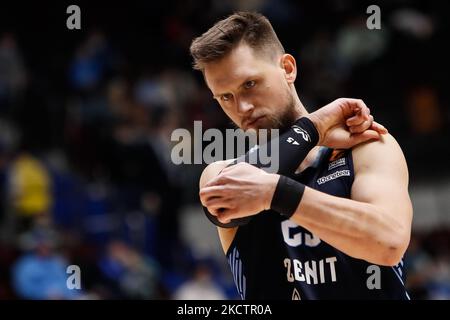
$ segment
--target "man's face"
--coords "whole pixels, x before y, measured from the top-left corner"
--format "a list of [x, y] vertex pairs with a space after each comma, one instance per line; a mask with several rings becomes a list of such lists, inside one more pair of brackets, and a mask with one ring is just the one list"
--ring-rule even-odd
[[253, 50], [247, 44], [240, 44], [221, 60], [206, 64], [204, 71], [205, 80], [208, 86], [224, 111], [231, 120], [243, 130], [253, 129], [257, 130], [261, 129], [278, 128], [288, 125], [295, 121], [294, 100], [285, 71], [281, 62], [282, 56], [273, 59], [262, 55], [256, 55]]

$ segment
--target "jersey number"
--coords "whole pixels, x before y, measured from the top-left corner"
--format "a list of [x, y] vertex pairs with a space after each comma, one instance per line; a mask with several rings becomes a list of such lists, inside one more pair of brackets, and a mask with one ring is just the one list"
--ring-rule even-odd
[[282, 232], [285, 243], [292, 247], [296, 247], [303, 244], [309, 247], [315, 247], [320, 244], [321, 240], [318, 237], [307, 231], [303, 232], [299, 230], [302, 229], [296, 224], [290, 220], [286, 220], [281, 223]]

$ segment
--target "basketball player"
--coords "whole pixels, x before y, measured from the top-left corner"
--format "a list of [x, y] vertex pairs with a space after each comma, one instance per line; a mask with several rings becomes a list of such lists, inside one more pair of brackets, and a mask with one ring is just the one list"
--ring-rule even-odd
[[286, 54], [269, 21], [261, 14], [240, 12], [220, 21], [205, 33], [193, 41], [191, 48], [195, 68], [202, 71], [207, 85], [227, 116], [243, 130], [278, 128], [283, 132], [279, 137], [280, 163], [278, 173], [269, 173], [248, 163], [230, 160], [213, 163], [204, 170], [200, 180], [200, 200], [209, 219], [217, 225], [222, 246], [231, 268], [237, 289], [243, 299], [410, 299], [404, 287], [405, 275], [402, 258], [409, 243], [412, 218], [412, 207], [408, 192], [408, 173], [405, 159], [399, 146], [392, 136], [368, 114], [368, 109], [361, 100], [339, 99], [309, 115], [301, 102], [294, 86], [297, 73], [296, 62], [292, 55]]

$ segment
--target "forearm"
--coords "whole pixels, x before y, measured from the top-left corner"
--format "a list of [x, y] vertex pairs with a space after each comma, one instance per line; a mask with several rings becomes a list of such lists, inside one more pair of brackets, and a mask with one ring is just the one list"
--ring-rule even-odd
[[[261, 146], [257, 152], [248, 152], [244, 155], [231, 162], [226, 166], [231, 166], [241, 162], [249, 163], [256, 167], [264, 169], [261, 159], [261, 155], [269, 155], [272, 157], [270, 169], [275, 169], [280, 174], [292, 174], [311, 150], [317, 143], [319, 138], [319, 134], [316, 129], [313, 122], [304, 116], [277, 138], [275, 143], [271, 142]], [[223, 223], [203, 205], [203, 210], [207, 218], [215, 225], [222, 228], [232, 228], [247, 224], [251, 219], [251, 217], [245, 217], [233, 220], [228, 223]], [[204, 177], [206, 173], [201, 177], [200, 189], [208, 182]], [[279, 150], [272, 149], [272, 145], [278, 146]], [[293, 140], [297, 144], [292, 144]]]
[[402, 231], [401, 225], [389, 214], [377, 206], [367, 203], [332, 196], [310, 188], [306, 188], [300, 203], [291, 219], [298, 224], [304, 227], [329, 244], [350, 256], [368, 261], [372, 263], [383, 265], [395, 265], [403, 254], [403, 246], [398, 239], [398, 233]]
[[[236, 159], [235, 163], [244, 162], [249, 163], [256, 167], [269, 172], [285, 175], [289, 175], [295, 172], [298, 167], [306, 157], [311, 150], [316, 146], [319, 140], [319, 133], [316, 128], [314, 123], [307, 117], [302, 117], [278, 136], [267, 143], [259, 146], [258, 151], [248, 152], [242, 156]], [[264, 161], [271, 160], [264, 164], [263, 157], [268, 157]]]

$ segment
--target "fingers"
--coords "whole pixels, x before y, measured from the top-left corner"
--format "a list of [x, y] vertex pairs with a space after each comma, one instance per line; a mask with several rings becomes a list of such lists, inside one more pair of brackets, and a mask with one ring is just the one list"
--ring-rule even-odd
[[237, 210], [231, 209], [224, 209], [224, 210], [219, 213], [218, 213], [217, 217], [220, 222], [223, 223], [229, 223], [232, 219], [236, 219], [241, 217], [238, 212]]
[[206, 187], [208, 187], [225, 185], [228, 181], [228, 180], [227, 176], [223, 174], [223, 169], [222, 172], [207, 183], [203, 186]]
[[360, 113], [361, 113], [361, 117], [366, 120], [369, 120], [370, 113], [370, 109], [366, 106], [364, 102], [361, 99], [361, 103], [363, 106]]
[[[363, 116], [359, 115], [355, 115], [346, 121], [348, 128], [351, 133], [361, 133], [368, 129], [374, 130], [380, 134], [387, 134], [388, 130], [382, 125], [374, 121], [374, 117], [371, 115], [365, 115]], [[367, 111], [370, 112], [369, 108]]]
[[364, 142], [371, 140], [379, 140], [380, 138], [380, 134], [376, 131], [370, 129], [360, 133], [354, 134], [350, 137], [350, 142], [352, 146], [357, 145]]
[[[216, 186], [221, 185], [225, 185], [233, 181], [234, 181], [234, 177], [232, 177], [240, 174], [240, 173], [245, 172], [247, 166], [252, 166], [249, 164], [244, 162], [240, 162], [240, 163], [229, 166], [222, 169], [220, 173], [206, 184], [205, 183], [205, 187]], [[234, 172], [233, 176], [230, 172]]]
[[213, 186], [209, 187], [205, 187], [201, 189], [200, 188], [199, 194], [202, 205], [206, 207], [207, 206], [207, 202], [210, 201], [215, 198], [222, 198], [226, 195], [226, 191], [224, 187], [222, 186]]
[[[230, 221], [223, 221], [227, 218], [224, 215], [224, 213], [229, 209], [223, 208], [208, 208], [208, 211], [213, 215], [217, 217], [220, 222], [224, 223], [228, 223]], [[220, 216], [220, 220], [219, 218]]]
[[223, 198], [217, 198], [217, 197], [205, 201], [204, 205], [212, 215], [216, 216], [218, 220], [222, 223], [229, 223], [233, 219], [240, 218], [239, 211], [235, 208], [233, 203], [232, 203], [231, 199]]
[[383, 134], [387, 134], [388, 132], [387, 128], [386, 128], [382, 125], [374, 121], [373, 122], [370, 128], [371, 129], [378, 132], [378, 133]]
[[222, 223], [229, 223], [236, 215], [234, 210], [230, 208], [209, 208], [208, 206], [208, 212], [214, 216], [216, 216], [218, 220]]
[[359, 133], [363, 132], [371, 127], [373, 123], [373, 117], [374, 116], [370, 115], [368, 116], [368, 120], [362, 122], [361, 124], [349, 127], [349, 131], [352, 133]]
[[231, 220], [231, 218], [229, 218], [227, 213], [226, 210], [223, 210], [222, 212], [217, 215], [217, 218], [220, 222], [225, 224], [230, 222]]
[[[336, 100], [338, 105], [340, 105], [343, 111], [346, 118], [354, 117], [355, 116], [360, 117], [364, 117], [369, 115], [370, 114], [370, 110], [364, 102], [364, 101], [360, 99], [345, 98], [341, 98]], [[355, 120], [357, 119], [352, 119]]]
[[227, 210], [230, 209], [230, 203], [229, 199], [226, 199], [217, 197], [213, 197], [206, 200], [202, 200], [202, 205], [207, 208], [208, 212], [215, 216], [218, 216], [222, 214]]
[[360, 104], [362, 105], [361, 109], [358, 111], [351, 117], [346, 120], [346, 123], [348, 127], [360, 125], [366, 121], [368, 121], [370, 116], [370, 110], [361, 100]]
[[348, 127], [355, 126], [362, 124], [363, 122], [367, 120], [364, 116], [363, 118], [359, 112], [358, 114], [351, 117], [346, 120], [346, 124]]
[[229, 223], [231, 219], [227, 217], [229, 216], [228, 215], [227, 211], [230, 209], [218, 208], [220, 209], [212, 209], [208, 208], [208, 211], [211, 215], [216, 216], [218, 220], [222, 223]]
[[230, 208], [230, 199], [221, 197], [214, 197], [205, 201], [205, 207], [207, 207], [209, 209], [223, 209]]

